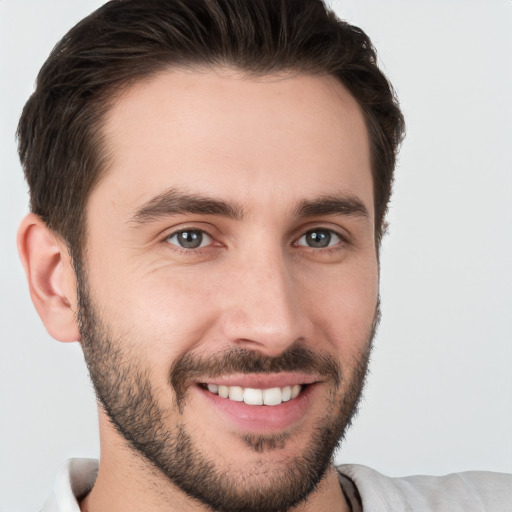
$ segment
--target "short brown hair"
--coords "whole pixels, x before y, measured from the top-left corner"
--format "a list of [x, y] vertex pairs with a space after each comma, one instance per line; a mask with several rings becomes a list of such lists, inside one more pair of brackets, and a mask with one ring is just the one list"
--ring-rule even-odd
[[85, 208], [87, 200], [104, 167], [100, 124], [118, 92], [134, 82], [170, 66], [228, 66], [256, 75], [288, 70], [307, 74], [328, 74], [337, 77], [356, 99], [365, 117], [370, 139], [376, 220], [376, 240], [379, 245], [384, 229], [384, 220], [391, 192], [397, 150], [404, 134], [404, 121], [391, 85], [376, 65], [376, 53], [367, 35], [360, 29], [340, 20], [319, 0], [112, 0], [84, 19], [68, 32], [56, 46], [39, 72], [35, 91], [25, 105], [18, 127], [19, 154], [30, 190], [30, 208], [66, 241], [75, 259], [80, 257], [85, 229]]

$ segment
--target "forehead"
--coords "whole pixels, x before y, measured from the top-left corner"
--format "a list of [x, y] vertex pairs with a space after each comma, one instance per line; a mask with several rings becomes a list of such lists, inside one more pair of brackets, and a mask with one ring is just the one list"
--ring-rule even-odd
[[91, 203], [108, 202], [128, 214], [138, 204], [142, 204], [169, 188], [176, 187], [192, 192], [229, 199], [257, 208], [270, 204], [278, 197], [281, 203], [295, 203], [309, 196], [336, 193], [357, 195], [373, 214], [373, 197], [368, 137], [363, 115], [355, 100], [336, 78], [329, 76], [280, 74], [249, 78], [231, 70], [186, 70], [175, 69], [159, 73], [132, 86], [121, 95], [107, 115], [103, 129], [110, 163], [104, 177], [91, 196]]

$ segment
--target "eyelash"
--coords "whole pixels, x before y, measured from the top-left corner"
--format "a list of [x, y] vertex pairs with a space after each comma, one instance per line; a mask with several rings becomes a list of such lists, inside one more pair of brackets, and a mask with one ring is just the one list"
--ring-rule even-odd
[[[315, 251], [330, 252], [341, 250], [340, 243], [343, 247], [347, 242], [347, 238], [331, 228], [320, 227], [309, 229], [291, 243], [292, 247], [303, 247]], [[166, 236], [163, 241], [167, 244], [172, 245], [174, 249], [180, 252], [190, 254], [192, 253], [197, 254], [210, 247], [215, 240], [213, 236], [209, 234], [206, 230], [198, 228], [183, 228]], [[313, 247], [310, 245], [300, 243], [301, 240], [309, 235], [320, 232], [328, 235], [328, 243], [329, 245], [333, 236], [337, 239], [334, 244], [323, 247]], [[199, 247], [184, 247], [178, 243], [172, 243], [170, 239], [186, 233], [201, 234], [201, 241]], [[208, 237], [209, 241], [206, 245], [203, 245], [204, 237]], [[217, 246], [223, 245], [216, 242]]]
[[[202, 229], [194, 228], [185, 228], [174, 232], [169, 235], [165, 237], [164, 242], [168, 244], [173, 245], [178, 251], [186, 253], [191, 253], [192, 251], [195, 253], [199, 252], [202, 249], [204, 249], [211, 245], [214, 239], [208, 232]], [[186, 233], [193, 234], [199, 233], [201, 237], [201, 241], [199, 247], [189, 247], [189, 248], [179, 245], [179, 243], [172, 243], [170, 240], [175, 237]], [[209, 243], [203, 246], [203, 240], [205, 236], [209, 239]]]

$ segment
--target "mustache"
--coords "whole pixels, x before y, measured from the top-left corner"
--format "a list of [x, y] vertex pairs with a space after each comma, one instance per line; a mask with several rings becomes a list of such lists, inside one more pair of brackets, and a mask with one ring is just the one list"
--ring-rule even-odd
[[170, 383], [176, 393], [178, 405], [182, 403], [188, 387], [192, 382], [196, 382], [201, 378], [209, 377], [211, 378], [235, 374], [263, 374], [287, 372], [297, 372], [315, 374], [325, 380], [331, 381], [336, 388], [341, 384], [342, 374], [340, 363], [332, 356], [327, 354], [319, 353], [300, 345], [293, 345], [283, 353], [273, 357], [264, 355], [258, 352], [238, 347], [205, 356], [191, 353], [187, 353], [178, 358], [171, 367], [170, 376]]

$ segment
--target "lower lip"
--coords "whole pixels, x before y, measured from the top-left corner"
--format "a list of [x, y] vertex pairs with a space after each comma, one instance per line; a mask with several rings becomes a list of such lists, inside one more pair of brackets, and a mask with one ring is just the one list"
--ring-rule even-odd
[[251, 405], [221, 397], [199, 386], [196, 387], [208, 403], [212, 405], [218, 412], [240, 428], [245, 432], [260, 433], [268, 433], [280, 431], [287, 429], [297, 424], [305, 417], [312, 400], [312, 396], [317, 388], [317, 384], [310, 384], [305, 387], [297, 397], [281, 404], [273, 406], [267, 406], [263, 405], [259, 406]]

